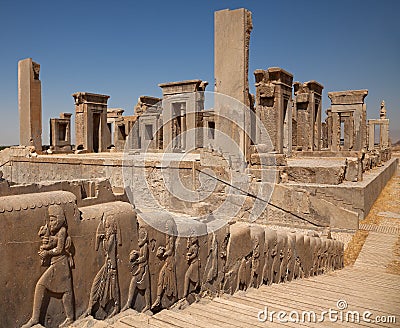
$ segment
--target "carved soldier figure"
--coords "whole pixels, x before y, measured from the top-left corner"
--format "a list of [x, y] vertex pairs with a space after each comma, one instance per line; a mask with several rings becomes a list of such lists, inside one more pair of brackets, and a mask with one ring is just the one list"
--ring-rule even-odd
[[104, 221], [102, 219], [97, 229], [95, 250], [98, 250], [101, 243], [102, 244], [105, 258], [104, 263], [95, 277], [91, 289], [88, 308], [82, 317], [92, 315], [93, 307], [97, 304], [105, 311], [108, 304], [112, 304], [114, 310], [107, 316], [110, 317], [116, 314], [120, 311], [120, 296], [117, 265], [117, 244], [121, 245], [121, 239], [118, 226], [114, 217], [107, 215]]
[[215, 286], [213, 286], [213, 282], [215, 281], [218, 274], [218, 243], [216, 235], [213, 233], [209, 235], [209, 240], [208, 244], [210, 245], [209, 248], [207, 260], [205, 267], [204, 274], [204, 280], [202, 286], [202, 291], [210, 291], [211, 293], [215, 293]]
[[251, 272], [250, 285], [253, 287], [258, 288], [259, 286], [258, 282], [259, 280], [260, 257], [260, 242], [258, 237], [256, 236], [254, 239], [253, 244], [254, 242], [253, 249], [251, 263]]
[[237, 284], [236, 289], [232, 292], [239, 290], [245, 290], [249, 287], [251, 275], [252, 251], [251, 253], [247, 254], [241, 261], [238, 269], [237, 276]]
[[130, 283], [128, 299], [126, 304], [122, 310], [123, 311], [131, 307], [133, 299], [136, 295], [138, 290], [141, 290], [145, 292], [145, 306], [142, 311], [143, 312], [150, 310], [151, 303], [150, 280], [149, 264], [148, 262], [149, 258], [148, 235], [147, 230], [143, 227], [139, 229], [139, 236], [138, 241], [139, 251], [133, 249], [130, 254], [130, 261], [132, 264], [132, 272], [133, 276]]
[[265, 253], [265, 262], [263, 270], [263, 280], [264, 284], [270, 285], [274, 282], [275, 270], [277, 270], [278, 259], [277, 252], [278, 254], [277, 235], [276, 231], [267, 229], [265, 233], [265, 246], [266, 244]]
[[176, 277], [175, 262], [174, 258], [175, 254], [175, 238], [172, 230], [173, 228], [170, 221], [167, 221], [166, 226], [166, 243], [165, 247], [161, 246], [157, 249], [157, 256], [165, 260], [164, 264], [160, 271], [158, 280], [157, 291], [157, 297], [155, 301], [152, 306], [152, 308], [157, 308], [161, 303], [161, 299], [164, 293], [170, 298], [176, 298], [177, 296]]
[[42, 305], [46, 292], [61, 294], [65, 313], [67, 318], [59, 327], [66, 327], [74, 321], [74, 310], [71, 271], [71, 267], [73, 264], [72, 255], [70, 251], [72, 244], [71, 239], [68, 235], [67, 230], [67, 223], [64, 212], [61, 206], [57, 205], [52, 205], [48, 207], [49, 223], [39, 229], [39, 234], [42, 239], [42, 244], [38, 253], [42, 261], [42, 266], [49, 262], [49, 266], [37, 282], [35, 290], [32, 317], [22, 328], [26, 328], [31, 327], [39, 323], [39, 319]]
[[198, 238], [194, 237], [189, 237], [187, 241], [187, 245], [188, 251], [186, 255], [186, 258], [189, 264], [189, 268], [187, 270], [185, 274], [184, 287], [184, 297], [188, 297], [190, 290], [190, 283], [194, 284], [193, 290], [197, 290], [200, 286], [200, 266], [199, 251], [199, 247]]

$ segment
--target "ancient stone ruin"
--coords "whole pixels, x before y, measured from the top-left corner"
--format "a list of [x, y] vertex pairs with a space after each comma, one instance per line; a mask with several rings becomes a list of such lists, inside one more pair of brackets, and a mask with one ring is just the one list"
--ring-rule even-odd
[[[18, 62], [18, 82], [20, 125], [20, 146], [0, 151], [0, 256], [1, 260], [0, 291], [0, 327], [32, 327], [38, 324], [47, 327], [89, 326], [91, 321], [107, 320], [130, 308], [149, 317], [165, 309], [186, 307], [206, 296], [215, 297], [265, 285], [278, 284], [323, 274], [343, 268], [345, 243], [337, 237], [343, 232], [353, 234], [396, 169], [399, 160], [391, 157], [387, 111], [383, 101], [379, 119], [368, 119], [365, 100], [369, 90], [351, 90], [327, 93], [332, 102], [324, 122], [322, 116], [323, 85], [318, 81], [295, 82], [293, 74], [280, 67], [257, 69], [254, 73], [255, 96], [249, 92], [249, 52], [252, 15], [247, 9], [227, 10], [215, 12], [215, 93], [206, 93], [208, 82], [196, 79], [158, 84], [163, 97], [140, 96], [131, 116], [122, 108], [108, 108], [108, 95], [80, 92], [72, 94], [76, 114], [61, 113], [59, 118], [50, 118], [50, 147], [42, 147], [42, 134], [40, 65], [28, 58]], [[71, 124], [75, 123], [75, 138], [71, 138]]]

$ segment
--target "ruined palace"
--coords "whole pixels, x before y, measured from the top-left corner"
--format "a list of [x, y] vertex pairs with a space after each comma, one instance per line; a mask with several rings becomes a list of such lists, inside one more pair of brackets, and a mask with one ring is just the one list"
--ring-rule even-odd
[[[131, 113], [121, 108], [108, 108], [109, 95], [78, 91], [71, 96], [71, 112], [49, 119], [51, 145], [45, 146], [42, 141], [42, 110], [40, 65], [30, 58], [18, 61], [18, 92], [20, 123], [20, 145], [0, 151], [0, 327], [90, 327], [134, 311], [146, 319], [168, 309], [180, 310], [191, 306], [202, 298], [234, 294], [240, 291], [309, 278], [343, 269], [346, 243], [341, 234], [353, 235], [388, 181], [396, 172], [399, 160], [392, 157], [386, 105], [383, 100], [378, 118], [368, 118], [366, 104], [367, 90], [329, 91], [330, 106], [324, 114], [322, 101], [325, 88], [321, 81], [296, 81], [296, 72], [288, 72], [283, 68], [266, 66], [249, 73], [249, 46], [253, 27], [251, 11], [243, 9], [215, 11], [214, 57], [215, 86], [210, 88], [208, 82], [195, 78], [182, 81], [159, 81], [161, 97], [142, 95]], [[250, 93], [250, 83], [255, 85], [255, 95]]]

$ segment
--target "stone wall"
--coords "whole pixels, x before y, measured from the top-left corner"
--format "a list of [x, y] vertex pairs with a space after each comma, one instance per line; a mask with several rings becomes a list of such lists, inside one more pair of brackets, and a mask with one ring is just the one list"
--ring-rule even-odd
[[[34, 295], [38, 295], [40, 285], [45, 287], [45, 297], [41, 303], [39, 322], [46, 327], [57, 327], [65, 319], [69, 304], [61, 300], [69, 287], [73, 296], [73, 312], [75, 318], [91, 315], [98, 319], [103, 319], [129, 307], [139, 311], [157, 312], [164, 308], [186, 306], [196, 300], [200, 294], [218, 295], [224, 293], [232, 294], [237, 291], [266, 284], [279, 283], [325, 273], [343, 267], [343, 243], [312, 233], [308, 235], [271, 230], [260, 225], [241, 222], [227, 224], [217, 230], [209, 231], [211, 226], [188, 217], [171, 216], [160, 212], [136, 212], [130, 204], [125, 202], [112, 202], [78, 208], [73, 194], [65, 190], [0, 197], [0, 256], [1, 260], [0, 291], [2, 307], [0, 311], [0, 327], [20, 326], [27, 321], [32, 312]], [[66, 216], [66, 223], [53, 230], [50, 212], [55, 209], [62, 208], [62, 216]], [[58, 258], [55, 252], [56, 244], [64, 250]], [[38, 250], [49, 249], [42, 259], [38, 256]], [[65, 278], [70, 281], [72, 288], [64, 285]], [[61, 228], [64, 234], [60, 235]]]
[[[271, 209], [260, 216], [260, 220], [267, 222], [271, 221], [289, 224], [316, 226], [327, 226], [334, 222], [334, 229], [358, 229], [358, 218], [362, 219], [368, 212], [372, 204], [394, 171], [395, 164], [391, 161], [381, 168], [375, 169], [364, 175], [364, 181], [355, 183], [345, 182], [338, 185], [325, 185], [291, 182], [285, 185], [277, 184], [269, 205], [267, 200], [258, 199], [244, 193], [228, 196], [225, 191], [229, 189], [233, 173], [223, 167], [205, 166], [196, 161], [179, 162], [170, 162], [167, 167], [157, 162], [148, 162], [145, 166], [137, 165], [130, 168], [131, 189], [128, 193], [140, 209], [158, 210], [165, 208], [171, 211], [196, 216], [202, 216], [212, 212], [223, 203], [229, 204], [229, 213], [225, 211], [226, 219], [233, 218], [244, 220], [249, 220], [256, 207]], [[11, 166], [3, 166], [4, 178], [16, 183], [35, 183], [42, 180], [53, 181], [79, 179], [93, 179], [93, 177], [101, 177], [110, 179], [111, 184], [98, 189], [112, 189], [123, 194], [123, 178], [122, 159], [81, 159], [70, 157], [55, 157], [49, 156], [34, 158], [15, 157]], [[257, 195], [259, 189], [262, 185], [254, 174], [244, 182], [251, 194]], [[305, 208], [298, 208], [296, 198], [306, 200]], [[85, 189], [85, 183], [82, 182], [73, 188], [64, 190]], [[167, 179], [174, 190], [167, 190], [163, 179]], [[288, 201], [280, 202], [280, 191], [284, 187], [284, 198]], [[325, 210], [337, 205], [337, 212]], [[191, 201], [184, 200], [190, 192]], [[81, 204], [86, 204], [94, 200], [87, 199]], [[189, 192], [180, 194], [178, 190], [186, 190]], [[338, 217], [343, 215], [348, 219], [341, 220]], [[207, 198], [201, 197], [206, 193], [210, 193]], [[213, 174], [207, 175], [199, 172], [208, 172]], [[179, 185], [178, 176], [183, 185]], [[193, 201], [201, 198], [203, 201]]]
[[353, 211], [359, 214], [359, 219], [361, 220], [366, 217], [373, 204], [386, 184], [395, 173], [398, 165], [398, 159], [394, 158], [385, 163], [383, 167], [377, 167], [369, 171], [369, 173], [364, 175], [364, 180], [358, 183], [346, 182], [340, 185], [335, 186], [331, 185], [315, 185], [309, 184], [291, 183], [292, 186], [296, 186], [313, 194], [319, 199], [324, 200], [348, 210]]

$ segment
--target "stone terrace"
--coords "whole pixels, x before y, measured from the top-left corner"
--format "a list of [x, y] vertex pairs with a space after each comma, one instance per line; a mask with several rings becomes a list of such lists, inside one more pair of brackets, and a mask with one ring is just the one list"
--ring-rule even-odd
[[[382, 220], [377, 224], [361, 224], [360, 228], [368, 230], [369, 234], [355, 264], [342, 270], [323, 275], [300, 280], [296, 280], [285, 284], [274, 284], [270, 286], [263, 286], [258, 289], [250, 289], [245, 292], [239, 292], [232, 296], [225, 295], [211, 300], [206, 298], [182, 310], [164, 310], [152, 316], [137, 313], [132, 310], [125, 311], [109, 321], [98, 321], [91, 319], [76, 322], [72, 327], [107, 327], [122, 328], [135, 327], [139, 328], [194, 327], [294, 327], [302, 326], [329, 327], [343, 326], [348, 327], [398, 327], [400, 319], [400, 277], [399, 273], [400, 207], [398, 201], [395, 211], [379, 214], [391, 217]], [[301, 311], [315, 311], [319, 320], [321, 311], [338, 310], [337, 303], [340, 299], [347, 302], [347, 308], [342, 311], [344, 319], [348, 311], [358, 311], [360, 315], [360, 323], [353, 322], [351, 315], [349, 322], [331, 322], [326, 315], [324, 322], [312, 323], [308, 322], [300, 323], [280, 323], [275, 313], [273, 322], [261, 322], [257, 319], [258, 313], [268, 306], [268, 312], [275, 311], [284, 311], [288, 313], [295, 310], [301, 315]], [[396, 323], [383, 323], [362, 321], [362, 313], [369, 310], [371, 321], [380, 316], [381, 320], [387, 320], [391, 317], [396, 316]], [[400, 170], [393, 178], [395, 183], [388, 184], [390, 194], [400, 193]], [[395, 267], [396, 274], [389, 273], [389, 266]], [[384, 198], [382, 202], [390, 202]]]

